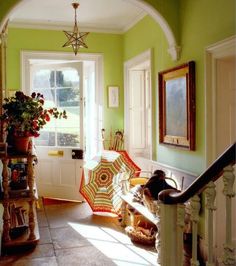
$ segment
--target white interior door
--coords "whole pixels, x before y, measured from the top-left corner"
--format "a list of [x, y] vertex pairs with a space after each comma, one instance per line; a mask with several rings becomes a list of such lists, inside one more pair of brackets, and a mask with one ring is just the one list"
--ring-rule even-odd
[[[218, 156], [222, 154], [229, 145], [233, 144], [236, 140], [236, 54], [234, 56], [218, 59], [216, 63], [216, 155]], [[225, 198], [222, 192], [223, 190], [223, 181], [221, 178], [217, 183], [217, 191], [216, 204], [217, 208], [216, 215], [216, 243], [217, 257], [222, 256], [223, 248], [223, 243], [225, 243], [225, 234], [226, 228], [225, 219], [221, 219], [225, 216]], [[233, 209], [232, 218], [232, 222], [233, 228], [232, 235], [234, 242], [234, 246], [236, 249], [236, 199], [234, 196], [232, 208]], [[236, 191], [236, 185], [234, 182], [234, 191]], [[236, 170], [235, 175], [236, 177]]]
[[129, 81], [130, 81], [129, 85], [130, 93], [129, 103], [130, 129], [130, 153], [134, 156], [141, 156], [143, 153], [146, 145], [145, 132], [145, 103], [145, 71], [141, 70], [130, 70]]
[[151, 144], [151, 132], [152, 128], [151, 123], [151, 96], [150, 75], [150, 71], [147, 66], [141, 65], [129, 70], [128, 85], [128, 100], [126, 104], [128, 104], [127, 112], [126, 116], [128, 116], [127, 130], [128, 134], [128, 152], [133, 158], [137, 157], [141, 157], [151, 159], [151, 151], [152, 153]]
[[125, 130], [125, 147], [129, 154], [134, 160], [138, 160], [138, 156], [139, 157], [147, 159], [152, 159], [152, 94], [151, 71], [151, 65], [152, 51], [148, 50], [125, 62], [124, 67], [125, 103], [125, 118], [124, 116], [125, 124], [124, 128]]
[[58, 198], [72, 200], [82, 200], [79, 190], [83, 160], [82, 159], [72, 159], [72, 151], [84, 150], [84, 142], [83, 109], [84, 105], [83, 90], [83, 66], [82, 62], [74, 62], [72, 63], [53, 64], [43, 65], [34, 65], [31, 69], [31, 91], [42, 93], [45, 98], [45, 107], [56, 107], [60, 110], [66, 110], [68, 117], [67, 119], [52, 119], [40, 132], [40, 136], [35, 139], [35, 143], [38, 160], [36, 168], [36, 180], [38, 191], [40, 196]]

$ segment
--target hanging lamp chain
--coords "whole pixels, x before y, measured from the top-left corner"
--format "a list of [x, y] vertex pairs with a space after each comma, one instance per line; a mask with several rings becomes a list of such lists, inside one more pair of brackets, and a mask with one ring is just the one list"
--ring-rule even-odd
[[74, 2], [73, 4], [72, 2], [72, 5], [75, 11], [75, 25], [77, 28], [77, 8], [79, 7], [79, 3], [78, 2]]

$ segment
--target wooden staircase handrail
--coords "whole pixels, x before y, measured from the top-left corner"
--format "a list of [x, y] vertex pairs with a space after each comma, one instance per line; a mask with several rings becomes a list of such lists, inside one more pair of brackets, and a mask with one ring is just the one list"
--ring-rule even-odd
[[204, 173], [203, 173], [195, 179], [193, 183], [183, 191], [179, 192], [180, 191], [176, 192], [175, 190], [170, 189], [161, 191], [158, 196], [159, 199], [162, 203], [167, 204], [172, 204], [183, 203], [187, 201], [196, 194], [199, 194], [210, 181], [215, 181], [222, 175], [223, 171], [224, 168], [229, 165], [235, 164], [236, 160], [235, 154], [236, 148], [236, 143], [234, 143], [207, 168]]

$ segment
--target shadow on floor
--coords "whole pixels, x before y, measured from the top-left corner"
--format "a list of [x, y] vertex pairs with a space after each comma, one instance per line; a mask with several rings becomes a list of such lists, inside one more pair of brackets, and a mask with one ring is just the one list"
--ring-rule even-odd
[[40, 235], [40, 239], [38, 245], [34, 248], [29, 249], [15, 248], [11, 251], [0, 257], [0, 265], [34, 266], [41, 265], [57, 266], [90, 265], [108, 266], [117, 265], [140, 265], [157, 265], [156, 260], [157, 255], [154, 247], [149, 247], [135, 244], [131, 242], [120, 225], [117, 217], [112, 217], [93, 215], [87, 203], [80, 203], [60, 201], [48, 201], [40, 202], [40, 207], [37, 213]]

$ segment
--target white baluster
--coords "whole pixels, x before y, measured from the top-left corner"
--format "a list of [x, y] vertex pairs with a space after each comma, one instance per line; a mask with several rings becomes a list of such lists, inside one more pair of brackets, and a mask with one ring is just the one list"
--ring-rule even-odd
[[198, 243], [197, 239], [197, 235], [198, 229], [197, 231], [199, 218], [200, 203], [200, 199], [198, 195], [193, 196], [190, 201], [191, 212], [192, 230], [192, 251], [191, 266], [198, 266], [199, 264], [199, 262], [197, 258], [197, 247]]
[[222, 258], [223, 265], [234, 266], [236, 265], [236, 261], [234, 253], [234, 248], [232, 240], [232, 199], [235, 195], [235, 192], [233, 191], [233, 187], [235, 179], [234, 173], [233, 172], [234, 170], [232, 166], [228, 166], [224, 168], [223, 178], [224, 184], [223, 194], [225, 195], [226, 199], [226, 241], [224, 245], [224, 252]]
[[206, 206], [208, 217], [208, 222], [207, 220], [208, 226], [207, 234], [208, 242], [208, 259], [206, 265], [207, 266], [214, 266], [213, 259], [213, 211], [217, 210], [216, 209], [216, 206], [215, 208], [214, 203], [216, 195], [216, 185], [211, 181], [206, 187], [205, 193], [206, 197]]
[[183, 250], [184, 252], [183, 241], [184, 224], [185, 210], [185, 206], [182, 204], [178, 204], [177, 207], [177, 264], [175, 265], [182, 266], [183, 264]]

